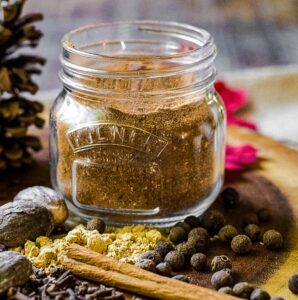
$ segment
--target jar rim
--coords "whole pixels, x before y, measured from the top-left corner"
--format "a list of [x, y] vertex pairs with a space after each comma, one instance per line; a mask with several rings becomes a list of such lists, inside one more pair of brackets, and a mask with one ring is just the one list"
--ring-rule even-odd
[[75, 54], [87, 57], [96, 57], [106, 59], [122, 60], [125, 59], [139, 60], [148, 59], [148, 55], [109, 55], [102, 53], [96, 53], [98, 54], [91, 53], [77, 49], [73, 43], [73, 38], [79, 34], [84, 34], [84, 32], [96, 29], [100, 29], [110, 27], [115, 27], [124, 26], [131, 27], [135, 26], [139, 27], [139, 30], [148, 30], [147, 26], [158, 26], [159, 30], [163, 30], [165, 32], [171, 33], [171, 31], [166, 31], [165, 28], [175, 30], [184, 30], [184, 35], [189, 37], [196, 38], [196, 42], [199, 47], [195, 48], [184, 48], [181, 52], [169, 55], [156, 55], [150, 56], [150, 59], [166, 60], [170, 59], [181, 58], [185, 56], [196, 54], [202, 54], [208, 45], [215, 47], [211, 34], [207, 30], [184, 23], [152, 20], [136, 20], [134, 21], [128, 21], [110, 22], [86, 25], [70, 31], [63, 36], [62, 43], [64, 49]]
[[[158, 71], [153, 69], [131, 70], [111, 70], [105, 67], [122, 63], [135, 63], [146, 62], [169, 65], [159, 73], [165, 74], [183, 73], [190, 69], [202, 69], [211, 65], [215, 58], [216, 54], [216, 48], [212, 36], [208, 31], [194, 26], [182, 23], [145, 20], [138, 20], [136, 21], [130, 21], [106, 23], [101, 23], [93, 25], [87, 25], [71, 31], [64, 36], [62, 40], [63, 52], [61, 56], [61, 63], [66, 69], [75, 71], [75, 72], [92, 76], [102, 74], [110, 76], [139, 77], [150, 77], [159, 76]], [[129, 30], [136, 30], [131, 34], [145, 34], [144, 40], [137, 38], [135, 43], [149, 41], [149, 37], [158, 38], [159, 46], [163, 45], [170, 54], [156, 54], [152, 53], [151, 48], [146, 55], [137, 55], [134, 51], [132, 55], [126, 54], [108, 54], [109, 48], [105, 52], [100, 49], [105, 49], [109, 45], [118, 43], [125, 48], [125, 42], [132, 42], [132, 40], [125, 41], [128, 35]], [[112, 40], [110, 35], [117, 34], [117, 40]], [[95, 47], [92, 51], [86, 51], [87, 47]], [[87, 39], [92, 40], [93, 44], [86, 44]], [[125, 36], [121, 39], [122, 34]], [[105, 32], [97, 32], [101, 30]]]

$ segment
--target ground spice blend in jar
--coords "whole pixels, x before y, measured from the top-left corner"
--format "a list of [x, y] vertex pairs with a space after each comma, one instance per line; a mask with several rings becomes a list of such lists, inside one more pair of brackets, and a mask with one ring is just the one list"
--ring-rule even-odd
[[215, 72], [213, 64], [216, 53], [216, 49], [212, 38], [208, 32], [191, 26], [174, 23], [163, 23], [151, 21], [136, 21], [138, 22], [107, 24], [85, 27], [71, 32], [63, 38], [62, 69], [60, 75], [64, 88], [56, 100], [51, 112], [51, 174], [54, 187], [64, 195], [71, 210], [82, 217], [101, 216], [109, 225], [120, 225], [132, 223], [155, 224], [161, 226], [169, 225], [182, 219], [189, 214], [201, 214], [209, 207], [221, 189], [223, 176], [225, 117], [223, 106], [213, 87]]

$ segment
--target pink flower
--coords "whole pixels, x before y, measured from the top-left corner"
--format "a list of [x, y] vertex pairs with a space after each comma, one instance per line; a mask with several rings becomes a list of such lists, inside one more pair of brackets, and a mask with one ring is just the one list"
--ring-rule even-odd
[[242, 169], [245, 165], [254, 163], [257, 159], [257, 149], [250, 145], [246, 144], [245, 145], [237, 146], [232, 146], [228, 145], [227, 144], [226, 149], [225, 168], [229, 170], [237, 170]]
[[233, 89], [229, 87], [222, 81], [217, 81], [215, 84], [215, 88], [221, 97], [224, 103], [226, 109], [227, 115], [227, 121], [228, 125], [233, 125], [245, 127], [250, 129], [255, 130], [257, 129], [256, 124], [253, 123], [235, 116], [234, 115], [240, 108], [247, 104], [248, 100], [247, 99], [247, 94], [244, 90], [240, 89]]
[[[247, 104], [247, 94], [244, 90], [238, 89], [233, 89], [229, 87], [222, 81], [217, 81], [215, 84], [215, 89], [220, 95], [223, 100], [224, 104], [226, 108], [227, 116], [227, 121], [228, 125], [234, 125], [248, 128], [253, 130], [257, 130], [257, 126], [253, 123], [235, 116], [234, 113], [238, 111], [242, 107]], [[254, 163], [257, 159], [257, 149], [250, 145], [247, 144], [239, 146], [226, 145], [225, 170], [238, 170], [242, 169], [247, 165]]]

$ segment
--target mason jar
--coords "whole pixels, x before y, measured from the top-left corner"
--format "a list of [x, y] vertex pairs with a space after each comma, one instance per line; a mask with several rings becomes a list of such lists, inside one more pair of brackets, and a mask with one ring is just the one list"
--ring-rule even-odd
[[223, 184], [225, 136], [225, 113], [223, 105], [214, 88], [216, 47], [210, 34], [205, 30], [184, 24], [152, 21], [129, 22], [94, 25], [80, 28], [65, 35], [62, 41], [63, 50], [61, 57], [62, 69], [60, 73], [63, 89], [52, 107], [50, 121], [50, 143], [51, 177], [53, 185], [65, 198], [71, 211], [86, 219], [96, 216], [103, 219], [111, 226], [131, 224], [153, 224], [157, 226], [169, 226], [189, 215], [200, 215], [211, 205], [218, 195]]

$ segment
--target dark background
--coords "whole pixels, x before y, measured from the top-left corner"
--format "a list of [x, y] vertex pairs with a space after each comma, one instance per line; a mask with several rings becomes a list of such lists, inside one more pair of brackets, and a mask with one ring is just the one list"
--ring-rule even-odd
[[118, 21], [142, 19], [167, 20], [188, 23], [202, 27], [213, 33], [218, 49], [218, 57], [216, 63], [220, 75], [224, 72], [264, 66], [298, 64], [298, 0], [150, 0], [41, 0], [27, 0], [26, 7], [27, 12], [39, 11], [44, 14], [45, 20], [37, 25], [45, 34], [36, 52], [48, 58], [48, 62], [44, 70], [44, 75], [38, 79], [42, 90], [46, 90], [60, 87], [57, 75], [60, 65], [59, 61], [60, 41], [64, 33], [83, 25], [102, 22]]

